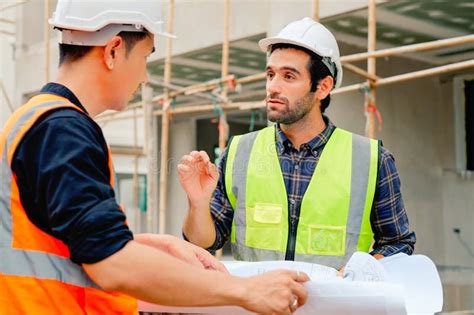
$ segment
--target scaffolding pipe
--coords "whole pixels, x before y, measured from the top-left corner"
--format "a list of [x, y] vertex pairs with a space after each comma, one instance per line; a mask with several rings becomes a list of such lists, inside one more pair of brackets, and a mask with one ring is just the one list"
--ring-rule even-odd
[[[207, 112], [211, 112], [215, 110], [215, 104], [207, 104], [203, 105], [188, 107], [182, 107], [173, 109], [173, 115], [185, 114], [198, 113]], [[226, 107], [226, 111], [236, 110], [240, 110], [244, 106], [249, 106], [249, 104], [254, 104], [252, 105], [261, 104], [263, 105], [255, 108], [265, 107], [265, 103], [261, 101], [257, 102], [247, 102], [229, 103]], [[163, 110], [155, 110], [154, 113], [155, 115], [160, 116], [163, 114]]]
[[157, 128], [157, 122], [155, 116], [153, 113], [153, 105], [152, 100], [153, 92], [152, 88], [144, 84], [142, 86], [142, 98], [145, 105], [144, 110], [145, 148], [147, 160], [147, 194], [146, 192], [147, 199], [146, 231], [149, 233], [154, 233], [156, 229], [155, 219], [156, 215], [155, 215], [157, 207], [156, 198], [156, 188], [157, 158], [156, 160], [157, 152], [157, 144], [156, 140]]
[[[176, 91], [184, 88], [185, 87], [173, 84], [166, 84], [163, 82], [157, 80], [149, 79], [148, 82], [151, 86], [163, 87], [167, 87], [168, 89]], [[199, 92], [195, 92], [197, 93], [193, 93], [193, 95], [210, 100], [214, 100], [215, 99], [213, 96]], [[228, 102], [228, 98], [223, 98], [219, 95], [214, 94], [215, 97], [219, 98], [220, 103], [221, 102]]]
[[[430, 76], [439, 75], [462, 70], [474, 68], [474, 60], [470, 60], [446, 65], [427, 69], [403, 74], [381, 79], [373, 83], [374, 86], [378, 87], [401, 82]], [[366, 83], [361, 83], [342, 87], [335, 90], [330, 94], [339, 94], [359, 90], [368, 84]]]
[[[141, 221], [141, 214], [139, 204], [139, 177], [138, 172], [139, 156], [138, 154], [134, 156], [134, 161], [133, 184], [133, 198], [134, 226], [134, 233], [140, 233]], [[138, 142], [138, 133], [137, 112], [137, 108], [133, 108], [133, 133], [134, 143], [133, 148], [135, 152], [140, 153], [144, 153], [139, 151]], [[153, 115], [151, 116], [155, 119]]]
[[[224, 35], [222, 48], [221, 73], [221, 78], [224, 78], [228, 76], [229, 50], [229, 29], [230, 7], [230, 0], [224, 0]], [[219, 121], [219, 155], [221, 156], [225, 148], [227, 143], [228, 131], [228, 126], [226, 114], [225, 110], [223, 109], [220, 114]], [[221, 98], [227, 98], [227, 88], [223, 87], [221, 93]], [[226, 104], [221, 103], [222, 109], [225, 108]]]
[[[474, 42], [474, 35], [469, 35], [440, 40], [429, 42], [386, 49], [375, 51], [371, 53], [359, 53], [341, 57], [341, 62], [350, 62], [354, 61], [365, 60], [369, 57], [377, 58], [391, 56], [409, 52], [415, 52], [461, 45]], [[259, 73], [236, 79], [236, 84], [245, 84], [257, 81], [263, 80], [267, 77], [265, 72]], [[337, 89], [332, 92], [332, 94], [344, 93], [346, 91], [353, 91], [358, 89], [364, 84], [354, 84], [356, 85], [345, 86]], [[201, 88], [199, 93], [214, 89], [220, 83], [226, 83], [219, 79], [218, 79], [204, 89], [203, 87], [204, 83], [199, 83]], [[113, 117], [121, 113], [109, 113], [98, 116], [96, 121], [106, 121], [113, 120]], [[143, 102], [137, 102], [128, 106], [126, 110], [130, 110], [134, 108], [143, 106]], [[161, 95], [153, 97], [153, 103], [158, 103], [163, 97]], [[190, 91], [189, 87], [194, 87], [198, 85], [193, 85], [178, 91], [182, 91], [185, 90]], [[118, 120], [129, 119], [131, 117], [124, 118], [119, 116]], [[185, 94], [186, 93], [180, 92], [177, 95]], [[186, 95], [191, 95], [192, 93], [187, 92]]]
[[313, 15], [312, 13], [313, 20], [317, 21], [318, 22], [320, 21], [319, 4], [319, 0], [313, 0]]
[[[461, 70], [474, 68], [474, 60], [467, 61], [461, 62], [413, 72], [381, 79], [375, 82], [374, 86], [379, 87], [391, 84], [427, 77], [436, 75], [440, 75]], [[177, 108], [173, 110], [173, 114], [185, 114], [206, 112], [210, 112], [214, 110], [214, 105], [210, 104], [211, 105], [203, 105]], [[248, 102], [230, 103], [227, 108], [230, 110], [238, 109], [239, 110], [246, 110], [262, 108], [266, 106], [264, 101], [258, 102]], [[330, 94], [340, 94], [348, 92], [357, 91], [368, 85], [365, 81], [364, 83], [356, 84], [336, 89]], [[158, 116], [162, 115], [162, 110], [157, 110], [153, 113]]]
[[[375, 113], [374, 111], [375, 107], [376, 89], [374, 85], [373, 86], [374, 80], [366, 80], [370, 90], [370, 95], [366, 92], [364, 96], [365, 98], [365, 112], [367, 119], [366, 124], [365, 135], [370, 138], [375, 139]], [[368, 52], [370, 53], [375, 51], [376, 45], [376, 0], [369, 0], [368, 13]], [[367, 71], [369, 75], [374, 76], [376, 75], [376, 58], [370, 56], [367, 61]]]
[[[474, 42], [474, 35], [468, 35], [447, 39], [445, 39], [422, 43], [380, 50], [371, 52], [359, 53], [341, 57], [341, 61], [343, 64], [357, 61], [366, 60], [371, 57], [376, 58], [386, 57], [411, 52], [417, 52], [442, 48], [461, 45]], [[210, 81], [189, 86], [181, 89], [170, 94], [171, 96], [190, 95], [199, 92], [203, 92], [214, 89], [220, 84], [226, 84], [234, 77], [228, 76], [227, 78], [217, 79]], [[263, 72], [235, 79], [235, 84], [245, 84], [265, 79], [267, 74]], [[165, 96], [162, 94], [154, 97], [154, 101], [157, 102]]]
[[[169, 96], [169, 90], [166, 86], [163, 110], [167, 113], [162, 115], [161, 134], [161, 146], [160, 169], [160, 180], [159, 203], [159, 218], [158, 222], [159, 226], [159, 233], [162, 234], [166, 233], [166, 215], [168, 187], [168, 168], [169, 134], [169, 111], [171, 110], [170, 105], [171, 100]], [[164, 84], [167, 85], [171, 84], [172, 49], [172, 38], [167, 38], [166, 45], [166, 54], [164, 72]], [[167, 32], [172, 35], [173, 31], [174, 9], [174, 0], [170, 0], [169, 3], [168, 19], [167, 24]]]
[[4, 18], [0, 18], [0, 22], [6, 23], [10, 24], [15, 25], [15, 21], [13, 20], [8, 19]]
[[[373, 84], [378, 87], [387, 85], [435, 75], [440, 75], [452, 72], [474, 68], [474, 60], [470, 60], [427, 69], [408, 73], [394, 76], [377, 80]], [[212, 104], [204, 104], [206, 105], [188, 106], [179, 107], [171, 110], [172, 115], [181, 114], [188, 114], [195, 113], [212, 112], [216, 107]], [[234, 103], [230, 103], [226, 106], [226, 110], [243, 110], [256, 109], [265, 107], [265, 102], [236, 102]], [[365, 82], [338, 88], [331, 92], [331, 95], [342, 94], [347, 92], [358, 91], [368, 84]], [[113, 117], [105, 116], [95, 119], [99, 122], [126, 120], [133, 118], [133, 116], [129, 115], [127, 116]], [[162, 110], [155, 110], [153, 115], [161, 116], [163, 112]], [[137, 117], [141, 117], [141, 115], [137, 115]]]
[[[229, 52], [229, 26], [230, 4], [230, 0], [224, 0], [224, 32], [222, 49], [221, 70], [221, 79], [227, 78], [228, 74]], [[227, 144], [228, 132], [229, 128], [227, 120], [227, 114], [225, 110], [227, 107], [227, 102], [225, 103], [221, 103], [221, 107], [222, 109], [219, 116], [218, 131], [218, 136], [219, 156], [221, 158]], [[220, 95], [222, 99], [227, 99], [227, 87], [223, 87]], [[216, 258], [220, 259], [222, 255], [222, 249], [216, 251]]]
[[[345, 63], [346, 62], [365, 60], [370, 57], [377, 58], [391, 56], [404, 53], [428, 50], [460, 45], [474, 42], [474, 35], [468, 35], [444, 40], [440, 40], [429, 42], [386, 49], [381, 50], [370, 53], [359, 53], [341, 57], [341, 62]], [[201, 83], [183, 88], [169, 95], [177, 96], [182, 94], [189, 95], [194, 94], [194, 90], [199, 86], [199, 93], [216, 88], [219, 83], [224, 83], [228, 82], [228, 79], [218, 79], [204, 83]], [[235, 84], [245, 84], [266, 79], [266, 72], [256, 74], [236, 79]], [[98, 119], [114, 117], [118, 113], [112, 113], [110, 114], [102, 114]], [[142, 102], [138, 102], [128, 106], [127, 110], [142, 106]], [[153, 103], [158, 103], [163, 98], [163, 94], [153, 98]], [[339, 89], [348, 88], [347, 86]], [[335, 93], [338, 89], [331, 93]]]
[[[185, 87], [179, 89], [171, 92], [169, 92], [169, 97], [172, 98], [182, 95], [189, 95], [203, 92], [207, 91], [212, 90], [218, 87], [222, 84], [227, 84], [235, 79], [235, 75], [227, 75], [221, 78], [211, 80], [206, 82], [195, 84]], [[166, 97], [165, 93], [164, 93], [152, 98], [156, 102]]]
[[11, 36], [15, 36], [15, 32], [8, 31], [2, 30], [0, 30], [0, 34], [3, 34]]
[[381, 79], [378, 76], [371, 74], [364, 70], [356, 66], [349, 63], [346, 63], [342, 64], [344, 68], [350, 71], [367, 79], [374, 81]]
[[446, 39], [437, 40], [433, 41], [403, 46], [391, 48], [389, 48], [371, 52], [358, 53], [346, 56], [341, 57], [341, 63], [349, 62], [353, 62], [358, 61], [365, 60], [372, 57], [377, 58], [385, 57], [407, 53], [414, 52], [418, 52], [454, 46], [457, 46], [469, 43], [474, 43], [474, 34], [462, 36]]

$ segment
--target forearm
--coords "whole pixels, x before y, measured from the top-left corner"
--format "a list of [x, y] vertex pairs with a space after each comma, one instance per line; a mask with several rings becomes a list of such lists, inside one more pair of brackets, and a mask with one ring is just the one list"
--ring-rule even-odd
[[165, 234], [164, 234], [139, 233], [141, 234], [134, 234], [134, 240], [139, 243], [145, 245], [153, 247], [161, 250], [167, 252], [168, 247], [170, 239], [170, 238], [174, 238], [173, 236]]
[[[219, 272], [196, 268], [177, 259], [161, 251], [142, 244], [136, 241], [130, 241], [123, 249], [106, 259], [93, 265], [84, 265], [85, 270], [97, 284], [109, 291], [118, 291], [142, 300], [158, 304], [178, 306], [211, 306], [231, 304], [243, 305], [243, 293], [241, 287], [237, 286], [241, 279]], [[207, 283], [213, 283], [213, 285], [204, 285]]]
[[187, 238], [190, 242], [203, 248], [207, 248], [211, 247], [214, 243], [216, 239], [216, 232], [214, 222], [212, 218], [209, 203], [206, 205], [200, 205], [190, 204], [189, 210], [185, 218], [183, 225], [183, 231]]

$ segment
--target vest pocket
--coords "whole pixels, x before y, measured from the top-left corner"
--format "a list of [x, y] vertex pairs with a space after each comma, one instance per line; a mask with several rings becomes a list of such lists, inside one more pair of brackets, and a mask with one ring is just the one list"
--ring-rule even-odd
[[276, 204], [272, 204], [256, 203], [253, 208], [248, 208], [246, 241], [246, 245], [252, 247], [256, 248], [281, 251], [282, 243], [282, 237], [284, 232], [282, 226], [282, 216], [283, 210], [282, 205]]
[[309, 225], [308, 252], [311, 254], [320, 255], [345, 256], [346, 226], [314, 225]]
[[279, 224], [281, 222], [282, 214], [282, 206], [278, 204], [266, 204], [257, 203], [254, 208], [253, 221], [260, 223]]

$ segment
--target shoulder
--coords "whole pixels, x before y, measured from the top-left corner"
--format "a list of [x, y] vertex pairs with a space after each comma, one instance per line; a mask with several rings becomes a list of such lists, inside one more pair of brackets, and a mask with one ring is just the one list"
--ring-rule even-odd
[[236, 145], [240, 143], [247, 143], [247, 145], [252, 145], [258, 135], [263, 132], [267, 133], [272, 131], [275, 128], [271, 126], [272, 127], [267, 127], [263, 129], [243, 134], [232, 136], [228, 143], [227, 148], [227, 152], [228, 152], [233, 149], [233, 151], [237, 149]]
[[107, 144], [100, 128], [88, 115], [72, 108], [60, 108], [49, 111], [39, 118], [23, 137], [15, 151], [15, 158], [31, 160], [31, 155], [42, 156], [62, 155], [64, 157], [68, 157], [82, 155], [101, 156], [107, 153]]
[[379, 151], [381, 165], [383, 163], [395, 162], [395, 159], [393, 155], [388, 149], [381, 145], [379, 147]]
[[96, 142], [101, 144], [105, 144], [105, 140], [99, 126], [88, 115], [73, 108], [58, 108], [50, 111], [38, 119], [26, 136], [34, 136], [36, 134], [41, 134], [41, 136], [62, 139], [66, 139], [74, 141], [75, 137], [78, 140], [87, 140], [92, 142]]

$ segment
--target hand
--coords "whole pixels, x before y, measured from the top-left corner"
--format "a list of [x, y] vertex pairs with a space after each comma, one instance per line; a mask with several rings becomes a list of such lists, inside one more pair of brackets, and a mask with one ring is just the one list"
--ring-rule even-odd
[[183, 261], [201, 268], [214, 270], [226, 273], [228, 273], [226, 267], [208, 252], [201, 248], [171, 235], [145, 234], [135, 235], [135, 240], [141, 243], [161, 250]]
[[373, 254], [373, 257], [378, 260], [383, 259], [385, 256], [383, 254], [375, 253], [377, 254]]
[[307, 297], [307, 289], [301, 284], [309, 280], [308, 275], [302, 272], [285, 270], [276, 270], [253, 277], [247, 279], [249, 286], [246, 290], [247, 295], [245, 300], [244, 307], [253, 312], [264, 314], [292, 314], [299, 307], [306, 303]]
[[337, 276], [343, 278], [344, 276], [345, 266], [346, 265], [342, 266], [339, 270], [337, 274]]
[[205, 151], [193, 151], [188, 155], [183, 156], [180, 163], [177, 167], [179, 176], [180, 183], [187, 194], [191, 205], [202, 205], [208, 208], [212, 194], [216, 187], [219, 176], [217, 168], [212, 162], [211, 164], [209, 157]]

